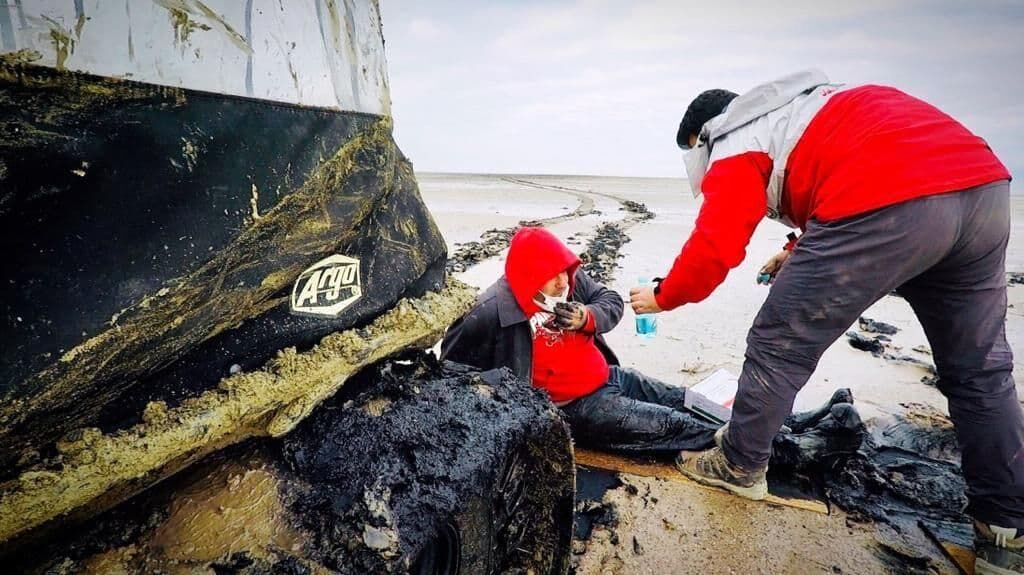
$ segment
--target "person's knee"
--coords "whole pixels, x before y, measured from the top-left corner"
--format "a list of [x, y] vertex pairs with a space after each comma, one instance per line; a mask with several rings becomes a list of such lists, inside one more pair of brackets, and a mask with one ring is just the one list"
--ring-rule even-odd
[[645, 379], [645, 376], [639, 371], [633, 368], [618, 366], [616, 368], [619, 373], [621, 377], [625, 378], [638, 379]]
[[620, 368], [627, 378], [634, 382], [647, 388], [655, 387], [655, 388], [667, 386], [665, 383], [634, 368]]
[[1007, 417], [1021, 422], [1022, 417], [1020, 404], [1012, 377], [1006, 374], [998, 384], [982, 389], [961, 385], [944, 392], [948, 399], [950, 415], [957, 425], [983, 426], [1004, 425]]
[[621, 417], [623, 411], [621, 403], [612, 397], [602, 396], [589, 401], [579, 400], [562, 411], [566, 414], [570, 426], [574, 433], [590, 435], [607, 433]]
[[939, 369], [939, 379], [936, 387], [951, 400], [984, 400], [988, 398], [1004, 398], [1009, 395], [1016, 395], [1016, 388], [1012, 375], [1013, 365], [994, 365], [986, 369]]
[[816, 367], [818, 358], [809, 356], [797, 347], [793, 340], [769, 338], [752, 330], [748, 335], [745, 357], [753, 369], [763, 374], [767, 377], [771, 374], [783, 374], [790, 375], [805, 373], [810, 374]]

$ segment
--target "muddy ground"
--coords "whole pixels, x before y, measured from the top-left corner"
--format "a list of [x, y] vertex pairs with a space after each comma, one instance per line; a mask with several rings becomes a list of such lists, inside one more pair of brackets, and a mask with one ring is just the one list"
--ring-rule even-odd
[[293, 432], [280, 439], [256, 439], [215, 454], [185, 472], [81, 525], [69, 526], [43, 541], [1, 556], [13, 573], [169, 573], [305, 574], [320, 573], [415, 573], [441, 546], [435, 539], [449, 521], [460, 528], [461, 562], [468, 573], [543, 573], [564, 571], [571, 531], [573, 479], [567, 428], [541, 393], [523, 385], [506, 370], [481, 372], [456, 364], [441, 364], [427, 354], [411, 352], [360, 371], [341, 392], [323, 404]]
[[[960, 511], [965, 502], [951, 422], [927, 406], [909, 406], [907, 417], [873, 422], [871, 434], [857, 453], [831, 467], [801, 472], [800, 479], [831, 504], [830, 516], [742, 500], [728, 495], [677, 486], [666, 481], [583, 468], [578, 471], [577, 525], [573, 549], [575, 573], [608, 573], [657, 572], [664, 569], [702, 569], [706, 572], [839, 573], [889, 572], [902, 573], [953, 573], [957, 571], [921, 531], [919, 522], [941, 526], [945, 532], [969, 542], [970, 525]], [[817, 558], [813, 550], [827, 544], [836, 554]], [[834, 537], [843, 538], [840, 545], [827, 543]], [[784, 538], [784, 547], [771, 545]], [[801, 525], [786, 525], [791, 519]]]

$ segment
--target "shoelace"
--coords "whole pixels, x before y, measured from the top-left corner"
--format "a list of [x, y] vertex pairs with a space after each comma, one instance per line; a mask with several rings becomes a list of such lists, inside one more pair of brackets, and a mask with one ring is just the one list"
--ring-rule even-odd
[[735, 477], [724, 463], [717, 456], [717, 452], [709, 451], [698, 460], [705, 474], [717, 476], [726, 479], [735, 479]]

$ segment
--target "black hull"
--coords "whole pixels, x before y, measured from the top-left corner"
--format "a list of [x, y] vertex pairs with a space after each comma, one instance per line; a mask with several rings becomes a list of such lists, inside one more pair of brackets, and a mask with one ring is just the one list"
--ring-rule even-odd
[[[46, 445], [70, 430], [99, 423], [116, 426], [134, 418], [148, 399], [176, 400], [213, 385], [235, 365], [256, 366], [284, 346], [309, 346], [328, 333], [368, 322], [403, 296], [438, 288], [443, 280], [444, 242], [419, 196], [410, 164], [392, 142], [389, 118], [306, 108], [0, 63], [0, 247], [6, 259], [0, 293], [4, 313], [0, 322], [0, 468], [15, 471], [13, 461], [31, 462], [46, 454]], [[308, 266], [335, 253], [359, 259], [362, 297], [334, 318], [291, 314], [289, 299], [294, 281]]]

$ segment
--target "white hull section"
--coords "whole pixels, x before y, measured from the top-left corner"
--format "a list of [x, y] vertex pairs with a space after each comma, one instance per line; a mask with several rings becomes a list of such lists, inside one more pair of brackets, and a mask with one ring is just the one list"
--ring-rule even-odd
[[379, 10], [376, 0], [10, 0], [0, 5], [0, 57], [43, 66], [148, 83], [309, 106], [390, 116], [390, 100]]

